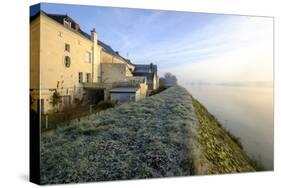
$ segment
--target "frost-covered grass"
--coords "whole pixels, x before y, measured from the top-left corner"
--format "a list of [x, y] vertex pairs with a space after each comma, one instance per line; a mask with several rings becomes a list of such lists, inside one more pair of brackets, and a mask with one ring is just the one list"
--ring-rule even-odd
[[165, 90], [159, 94], [149, 97], [137, 102], [123, 105], [103, 111], [97, 114], [77, 120], [71, 121], [69, 126], [41, 134], [41, 183], [46, 184], [113, 180], [145, 178], [192, 175], [194, 173], [191, 150], [194, 130], [195, 130], [197, 120], [194, 113], [191, 99], [186, 90], [177, 86]]
[[198, 129], [197, 139], [202, 149], [201, 155], [195, 160], [195, 168], [197, 174], [214, 174], [229, 173], [246, 172], [250, 172], [255, 171], [257, 167], [253, 162], [246, 154], [243, 150], [242, 146], [239, 140], [235, 137], [229, 132], [225, 130], [215, 117], [209, 113], [205, 107], [200, 104], [197, 100], [193, 98], [193, 103], [194, 107], [198, 120], [199, 124]]
[[225, 130], [215, 118], [196, 100], [182, 87], [176, 86], [167, 89], [157, 94], [134, 103], [126, 104], [100, 112], [97, 114], [71, 121], [70, 125], [47, 132], [42, 133], [41, 142], [41, 183], [45, 184], [99, 181], [178, 176], [198, 174], [213, 174], [256, 171], [256, 167], [243, 150], [238, 140]]

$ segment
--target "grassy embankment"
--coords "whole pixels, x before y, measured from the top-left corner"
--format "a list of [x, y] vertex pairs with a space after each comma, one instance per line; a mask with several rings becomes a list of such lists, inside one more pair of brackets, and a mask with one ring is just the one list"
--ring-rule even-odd
[[243, 150], [242, 146], [238, 138], [235, 137], [230, 133], [223, 128], [221, 124], [217, 121], [215, 117], [209, 113], [205, 107], [199, 103], [196, 99], [192, 98], [193, 104], [198, 120], [198, 131], [197, 138], [202, 149], [201, 157], [195, 158], [195, 164], [196, 174], [214, 174], [244, 172], [250, 172], [256, 170], [256, 163], [250, 159], [248, 157]]
[[106, 110], [94, 115], [71, 121], [69, 126], [43, 133], [41, 139], [41, 184], [113, 180], [179, 176], [199, 174], [208, 174], [221, 173], [254, 171], [246, 155], [240, 147], [206, 110], [181, 87], [171, 87], [158, 94], [134, 103], [126, 104]]
[[191, 152], [191, 144], [194, 139], [194, 132], [197, 125], [197, 121], [193, 110], [191, 97], [187, 94], [185, 89], [176, 87], [178, 88], [170, 88], [158, 94], [134, 103], [122, 105], [79, 120], [71, 121], [69, 126], [46, 132], [42, 134], [41, 151], [41, 184], [55, 183], [79, 182], [143, 178], [177, 176], [194, 175], [193, 162]]

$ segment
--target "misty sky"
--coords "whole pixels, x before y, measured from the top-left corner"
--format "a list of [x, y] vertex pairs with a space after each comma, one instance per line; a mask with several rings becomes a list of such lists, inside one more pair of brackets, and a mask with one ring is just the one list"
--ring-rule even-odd
[[51, 4], [41, 4], [41, 9], [48, 13], [67, 14], [80, 24], [80, 26], [84, 31], [90, 33], [91, 28], [96, 28], [100, 40], [108, 44], [122, 55], [129, 58], [134, 63], [139, 64], [143, 64], [152, 62], [157, 64], [161, 76], [166, 72], [170, 72], [176, 75], [181, 85], [190, 82], [235, 82], [254, 81], [273, 80], [273, 19], [264, 17], [255, 17], [224, 15], [152, 10], [111, 8], [88, 6], [82, 6]]

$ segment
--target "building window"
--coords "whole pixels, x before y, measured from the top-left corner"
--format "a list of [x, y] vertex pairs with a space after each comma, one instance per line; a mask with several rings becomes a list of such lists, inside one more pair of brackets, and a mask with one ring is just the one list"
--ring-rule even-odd
[[67, 19], [64, 19], [64, 26], [68, 27], [66, 28], [71, 28], [71, 21]]
[[91, 63], [91, 53], [90, 52], [86, 52], [85, 55], [85, 60], [87, 63]]
[[88, 83], [91, 82], [91, 73], [87, 73], [86, 76], [86, 78]]
[[84, 73], [80, 72], [79, 71], [78, 78], [79, 83], [82, 83], [83, 81], [83, 74]]
[[70, 45], [66, 43], [65, 46], [65, 51], [70, 52]]
[[69, 68], [71, 64], [71, 60], [69, 56], [65, 56], [64, 61], [65, 66], [68, 68]]

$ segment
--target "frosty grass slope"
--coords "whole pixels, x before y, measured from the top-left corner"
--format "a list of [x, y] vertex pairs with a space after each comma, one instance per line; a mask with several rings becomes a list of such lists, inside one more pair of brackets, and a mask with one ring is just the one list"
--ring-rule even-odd
[[157, 177], [180, 176], [190, 175], [194, 174], [191, 152], [192, 143], [197, 122], [192, 104], [192, 100], [185, 89], [178, 87], [174, 87], [166, 90], [161, 93], [134, 103], [122, 105], [118, 107], [110, 109], [83, 119], [72, 121], [69, 126], [50, 132], [43, 133], [41, 139], [41, 183], [45, 184], [75, 182], [98, 181]]
[[82, 119], [71, 121], [70, 125], [53, 131], [42, 133], [41, 142], [41, 184], [80, 182], [114, 180], [180, 176], [199, 174], [210, 174], [244, 172], [256, 171], [254, 164], [246, 155], [238, 139], [225, 130], [217, 120], [196, 100], [183, 88], [178, 85], [167, 89], [158, 94], [136, 102], [119, 106]]

